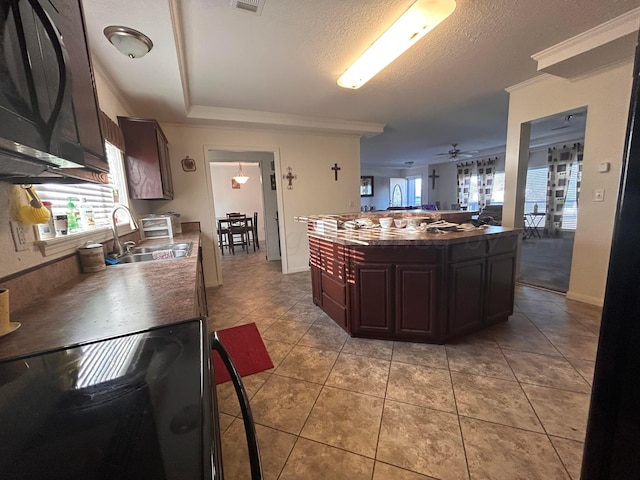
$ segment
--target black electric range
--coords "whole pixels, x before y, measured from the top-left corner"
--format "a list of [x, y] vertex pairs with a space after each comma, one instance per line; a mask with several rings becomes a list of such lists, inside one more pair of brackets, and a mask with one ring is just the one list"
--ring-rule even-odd
[[219, 439], [215, 401], [215, 392], [211, 392], [210, 354], [207, 330], [202, 318], [128, 335], [0, 362], [0, 478], [4, 480], [22, 479], [187, 480], [221, 478]]

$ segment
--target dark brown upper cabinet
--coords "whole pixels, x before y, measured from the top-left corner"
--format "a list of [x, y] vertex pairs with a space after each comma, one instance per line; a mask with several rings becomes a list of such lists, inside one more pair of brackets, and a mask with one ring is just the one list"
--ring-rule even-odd
[[152, 119], [143, 119], [131, 117], [118, 117], [118, 123], [123, 133], [125, 144], [125, 164], [127, 173], [130, 198], [135, 199], [143, 199], [147, 200], [160, 199], [173, 199], [173, 188], [167, 139], [157, 122]]

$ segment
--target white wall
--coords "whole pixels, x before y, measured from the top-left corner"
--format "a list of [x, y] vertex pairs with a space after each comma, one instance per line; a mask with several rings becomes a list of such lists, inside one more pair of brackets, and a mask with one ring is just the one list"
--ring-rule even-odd
[[[603, 304], [622, 161], [632, 80], [632, 63], [630, 62], [574, 82], [560, 78], [546, 75], [526, 84], [511, 89], [506, 150], [505, 206], [503, 210], [503, 226], [521, 226], [522, 211], [516, 211], [516, 203], [524, 188], [522, 182], [518, 184], [518, 171], [521, 163], [527, 160], [519, 158], [521, 125], [539, 118], [543, 118], [557, 113], [587, 107], [581, 192], [581, 202], [578, 214], [578, 226], [575, 237], [568, 298], [599, 305]], [[595, 188], [604, 188], [606, 192], [604, 202], [593, 202], [591, 199]], [[612, 162], [609, 173], [599, 173], [596, 168], [601, 161]], [[519, 188], [509, 188], [516, 184]]]
[[[251, 151], [274, 152], [276, 170], [278, 207], [280, 222], [283, 272], [288, 273], [308, 270], [308, 244], [306, 234], [306, 224], [294, 221], [294, 217], [313, 214], [358, 212], [360, 203], [359, 188], [360, 170], [359, 159], [360, 153], [358, 136], [302, 133], [251, 129], [163, 124], [162, 129], [168, 137], [174, 185], [174, 201], [163, 202], [162, 209], [182, 213], [182, 221], [200, 221], [204, 240], [203, 249], [206, 286], [216, 285], [221, 282], [213, 239], [215, 235], [214, 213], [211, 208], [207, 182], [208, 170], [205, 166], [205, 160], [208, 150]], [[197, 172], [182, 172], [179, 160], [187, 155], [196, 160]], [[293, 188], [288, 190], [282, 177], [288, 166], [297, 177], [293, 182]], [[336, 161], [341, 168], [338, 181], [334, 181], [334, 172], [330, 169]]]

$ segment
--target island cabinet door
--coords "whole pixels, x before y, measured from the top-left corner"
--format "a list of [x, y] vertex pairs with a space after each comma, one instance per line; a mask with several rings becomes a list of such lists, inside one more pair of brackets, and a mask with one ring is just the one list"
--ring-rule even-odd
[[393, 264], [356, 264], [354, 270], [354, 280], [353, 291], [354, 301], [353, 305], [354, 315], [352, 326], [354, 333], [393, 333], [393, 296], [394, 292], [393, 285]]
[[437, 311], [437, 265], [413, 265], [407, 264], [395, 266], [395, 332], [408, 338], [419, 337], [426, 340], [437, 339], [439, 331], [436, 319]]
[[477, 258], [477, 259], [449, 264], [449, 278], [448, 325], [447, 338], [452, 337], [479, 329], [483, 325], [484, 307], [484, 292], [483, 285], [485, 277], [485, 258]]
[[515, 255], [511, 253], [487, 257], [486, 306], [486, 323], [494, 323], [506, 320], [513, 312], [515, 280]]

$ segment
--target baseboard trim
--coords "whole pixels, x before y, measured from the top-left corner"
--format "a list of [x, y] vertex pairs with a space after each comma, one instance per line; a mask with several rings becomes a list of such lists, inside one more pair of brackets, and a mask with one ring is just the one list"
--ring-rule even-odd
[[296, 267], [298, 268], [289, 269], [286, 273], [286, 274], [299, 273], [304, 272], [308, 272], [310, 269], [310, 267]]
[[596, 297], [582, 294], [570, 291], [565, 294], [567, 299], [581, 302], [586, 303], [600, 307], [603, 307], [604, 303], [604, 299], [600, 297]]

